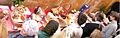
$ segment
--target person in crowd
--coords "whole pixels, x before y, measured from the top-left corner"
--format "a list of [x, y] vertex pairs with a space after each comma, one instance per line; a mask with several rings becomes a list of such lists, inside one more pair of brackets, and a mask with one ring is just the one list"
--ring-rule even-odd
[[5, 19], [2, 18], [4, 18], [4, 14], [1, 10], [0, 13], [0, 38], [7, 38], [8, 37], [8, 33], [5, 22]]
[[[66, 22], [65, 22], [66, 24], [64, 24], [64, 25], [61, 23], [62, 24], [62, 29], [58, 29], [59, 32], [55, 33], [55, 35], [52, 38], [81, 38], [83, 33], [83, 31], [82, 28], [79, 26], [82, 25], [83, 23], [85, 23], [86, 20], [87, 18], [85, 14], [80, 14], [78, 15], [78, 18], [76, 18], [76, 16], [74, 14], [71, 14], [71, 13], [66, 17]], [[61, 20], [61, 21], [63, 21]], [[82, 20], [82, 21], [81, 21]], [[64, 23], [64, 22], [63, 22]], [[59, 30], [60, 30], [60, 31]]]
[[38, 34], [38, 38], [49, 38], [55, 33], [58, 28], [59, 24], [57, 21], [53, 20], [52, 20], [50, 21], [49, 21], [47, 25], [41, 30], [40, 30]]
[[101, 22], [103, 21], [103, 17], [105, 16], [101, 15], [103, 14], [99, 12], [99, 13], [96, 14], [94, 18], [96, 19], [92, 22], [88, 23], [87, 22], [83, 28], [82, 26], [83, 32], [82, 38], [89, 37], [90, 37], [90, 34], [95, 30], [93, 29], [99, 28], [97, 29], [101, 31], [102, 29], [102, 23]]
[[34, 13], [33, 13], [31, 18], [34, 20], [36, 20], [39, 24], [40, 27], [39, 28], [40, 31], [45, 25], [47, 23], [46, 19], [45, 15], [46, 16], [44, 12], [43, 11], [40, 6], [37, 6], [37, 8], [35, 8]]
[[102, 38], [102, 32], [96, 28], [92, 33], [91, 32], [90, 38]]
[[95, 21], [93, 23], [101, 24], [102, 26], [103, 29], [105, 26], [108, 26], [106, 25], [110, 22], [109, 21], [105, 14], [101, 11], [97, 12], [99, 13], [96, 13], [95, 17]]
[[63, 32], [64, 28], [68, 27], [67, 26], [67, 24], [64, 19], [60, 18], [57, 18], [59, 19], [55, 19], [59, 22], [59, 26], [57, 30], [54, 34], [54, 36], [53, 34], [51, 38], [65, 38], [65, 32]]
[[89, 21], [91, 22], [95, 21], [95, 13], [89, 13], [88, 16]]
[[117, 12], [113, 12], [115, 11], [111, 12], [110, 17], [111, 23], [107, 25], [107, 26], [103, 28], [102, 33], [102, 38], [112, 38], [113, 36], [112, 37], [113, 33], [117, 32], [116, 31], [118, 26], [117, 25], [118, 16]]
[[11, 37], [12, 38], [38, 38], [38, 34], [39, 28], [38, 23], [34, 20], [30, 20], [26, 21], [24, 24], [23, 22], [22, 28], [20, 32], [21, 33], [18, 33]]
[[102, 12], [98, 12], [96, 15], [95, 19], [95, 23], [101, 24], [103, 28], [106, 26], [106, 21], [105, 23], [106, 19], [106, 15]]
[[39, 30], [39, 23], [38, 25], [37, 21], [33, 20], [29, 20], [24, 23], [23, 24], [22, 28], [23, 26], [23, 30], [19, 33], [22, 33], [20, 34], [26, 37], [30, 37], [28, 36], [33, 37], [37, 37], [37, 34]]
[[104, 12], [99, 11], [97, 12], [96, 13], [94, 17], [94, 22], [92, 23], [96, 22], [94, 23], [99, 23], [103, 21], [104, 17], [102, 14]]
[[32, 19], [33, 19], [39, 22], [42, 21], [42, 17], [43, 19], [45, 15], [44, 13], [40, 7], [39, 5], [34, 11], [34, 13], [32, 15]]
[[118, 13], [119, 15], [118, 22], [117, 20], [118, 25], [116, 33], [116, 35], [119, 35], [120, 33], [120, 13]]
[[85, 23], [87, 19], [86, 15], [81, 13], [80, 13], [76, 19], [74, 14], [72, 14], [70, 15], [69, 26], [66, 27], [63, 31], [64, 31], [66, 35], [65, 34], [65, 38], [81, 38], [83, 33], [83, 28], [82, 30], [81, 25]]
[[[97, 11], [96, 13], [91, 13], [87, 15], [88, 19], [86, 22], [87, 23], [97, 23], [102, 24], [103, 29], [109, 22], [109, 21], [105, 14], [101, 11]], [[100, 20], [101, 18], [101, 22]]]
[[79, 13], [78, 18], [77, 24], [78, 23], [80, 25], [84, 24], [86, 22], [87, 18], [88, 17], [84, 14]]
[[[88, 17], [89, 19], [88, 19], [91, 23], [94, 23], [94, 22], [101, 22], [103, 26], [102, 27], [105, 27], [108, 23], [110, 21], [108, 19], [106, 16], [102, 11], [97, 11], [96, 13], [90, 13], [90, 14], [88, 14]], [[91, 18], [91, 19], [90, 19]]]
[[85, 27], [82, 27], [83, 31], [83, 33], [82, 38], [89, 37], [90, 37], [90, 35], [94, 30], [94, 29], [98, 28], [99, 31], [102, 29], [100, 24], [92, 23], [86, 23]]
[[[117, 23], [118, 23], [118, 26], [116, 31], [113, 35], [113, 37], [116, 37], [114, 38], [118, 37], [117, 38], [120, 37], [120, 18], [119, 16]], [[120, 13], [118, 13], [119, 15], [120, 16]]]

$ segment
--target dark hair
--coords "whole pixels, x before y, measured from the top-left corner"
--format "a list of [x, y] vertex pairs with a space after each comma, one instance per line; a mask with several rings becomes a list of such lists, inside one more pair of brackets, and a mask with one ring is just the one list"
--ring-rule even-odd
[[119, 15], [119, 18], [118, 21], [120, 27], [120, 13]]
[[115, 17], [115, 19], [117, 22], [119, 18], [119, 14], [117, 12], [113, 11], [110, 13], [110, 17], [111, 16]]
[[1, 11], [0, 13], [0, 18], [1, 20], [4, 16], [4, 15]]
[[48, 21], [50, 22], [41, 30], [51, 36], [52, 35], [55, 33], [58, 28], [59, 24], [57, 21], [53, 20], [50, 20], [52, 21]]
[[100, 12], [96, 14], [97, 19], [96, 17], [97, 21], [101, 22], [102, 20], [103, 22], [104, 17], [102, 13], [103, 12]]
[[117, 23], [118, 21], [118, 25], [117, 29], [120, 29], [120, 13], [119, 16]]
[[119, 8], [120, 2], [118, 1], [117, 1], [113, 3], [110, 8], [112, 9], [107, 13], [107, 16], [109, 16], [112, 11], [115, 11], [120, 13], [120, 9], [119, 11], [120, 6]]
[[78, 17], [78, 19], [77, 23], [80, 25], [84, 24], [86, 22], [87, 18], [88, 17], [84, 14], [80, 13]]
[[90, 13], [88, 15], [91, 19], [92, 17], [92, 21], [95, 21], [94, 15]]
[[120, 10], [119, 9], [120, 7], [119, 7], [120, 3], [119, 1], [115, 2], [114, 2], [111, 7], [111, 11], [113, 11], [120, 12]]
[[40, 6], [37, 6], [37, 8], [35, 8], [34, 13], [37, 14], [37, 12]]
[[23, 1], [25, 0], [21, 0], [19, 1]]

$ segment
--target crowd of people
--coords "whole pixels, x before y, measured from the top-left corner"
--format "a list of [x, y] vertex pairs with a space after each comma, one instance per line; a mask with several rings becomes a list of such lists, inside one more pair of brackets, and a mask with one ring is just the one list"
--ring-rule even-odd
[[[7, 10], [7, 11], [2, 10], [0, 14], [0, 38], [8, 38], [6, 37], [11, 38], [111, 38], [115, 37], [116, 38], [120, 38], [120, 13], [115, 12], [117, 11], [113, 11], [109, 14], [111, 15], [106, 16], [103, 11], [99, 11], [99, 10], [93, 13], [88, 13], [90, 14], [85, 13], [81, 13], [81, 12], [76, 10], [72, 10], [72, 12], [69, 12], [62, 7], [60, 6], [52, 8], [49, 10], [42, 10], [40, 6], [36, 7], [33, 13], [29, 11], [30, 10], [26, 7], [22, 6], [18, 7], [15, 7], [15, 9], [11, 11]], [[11, 19], [12, 24], [17, 27], [12, 28], [19, 31], [20, 32], [11, 36], [9, 36], [9, 34], [7, 30], [6, 25], [4, 21], [8, 19]], [[21, 26], [17, 26], [20, 25], [21, 24]], [[4, 31], [4, 35], [3, 33]], [[7, 16], [9, 17], [6, 17]]]

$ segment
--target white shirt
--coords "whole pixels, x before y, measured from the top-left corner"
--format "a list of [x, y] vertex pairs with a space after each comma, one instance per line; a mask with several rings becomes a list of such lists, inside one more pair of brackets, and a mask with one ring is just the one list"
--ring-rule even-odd
[[120, 34], [115, 37], [116, 38], [120, 38]]

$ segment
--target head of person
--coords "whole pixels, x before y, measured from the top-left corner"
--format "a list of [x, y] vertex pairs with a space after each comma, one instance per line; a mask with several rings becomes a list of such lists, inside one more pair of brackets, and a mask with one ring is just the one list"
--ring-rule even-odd
[[39, 14], [38, 10], [40, 6], [37, 6], [37, 8], [35, 8], [34, 13], [35, 14]]
[[84, 24], [86, 22], [87, 18], [88, 17], [84, 14], [80, 13], [78, 16], [77, 24], [78, 23], [80, 25]]
[[104, 12], [98, 12], [95, 16], [95, 21], [97, 21], [102, 22], [104, 18], [103, 13]]
[[119, 18], [119, 14], [117, 12], [113, 11], [110, 13], [110, 20], [113, 21], [113, 20], [118, 21]]
[[49, 21], [48, 24], [41, 30], [51, 36], [52, 35], [55, 33], [59, 26], [59, 23], [57, 21], [53, 20]]
[[4, 16], [4, 12], [3, 14], [1, 10], [0, 14], [0, 18], [1, 20]]
[[44, 14], [40, 6], [37, 6], [34, 11], [35, 14]]
[[95, 13], [91, 13], [87, 15], [91, 18], [92, 18], [92, 21], [95, 21]]
[[96, 29], [91, 33], [90, 38], [102, 38], [102, 34], [100, 30]]

